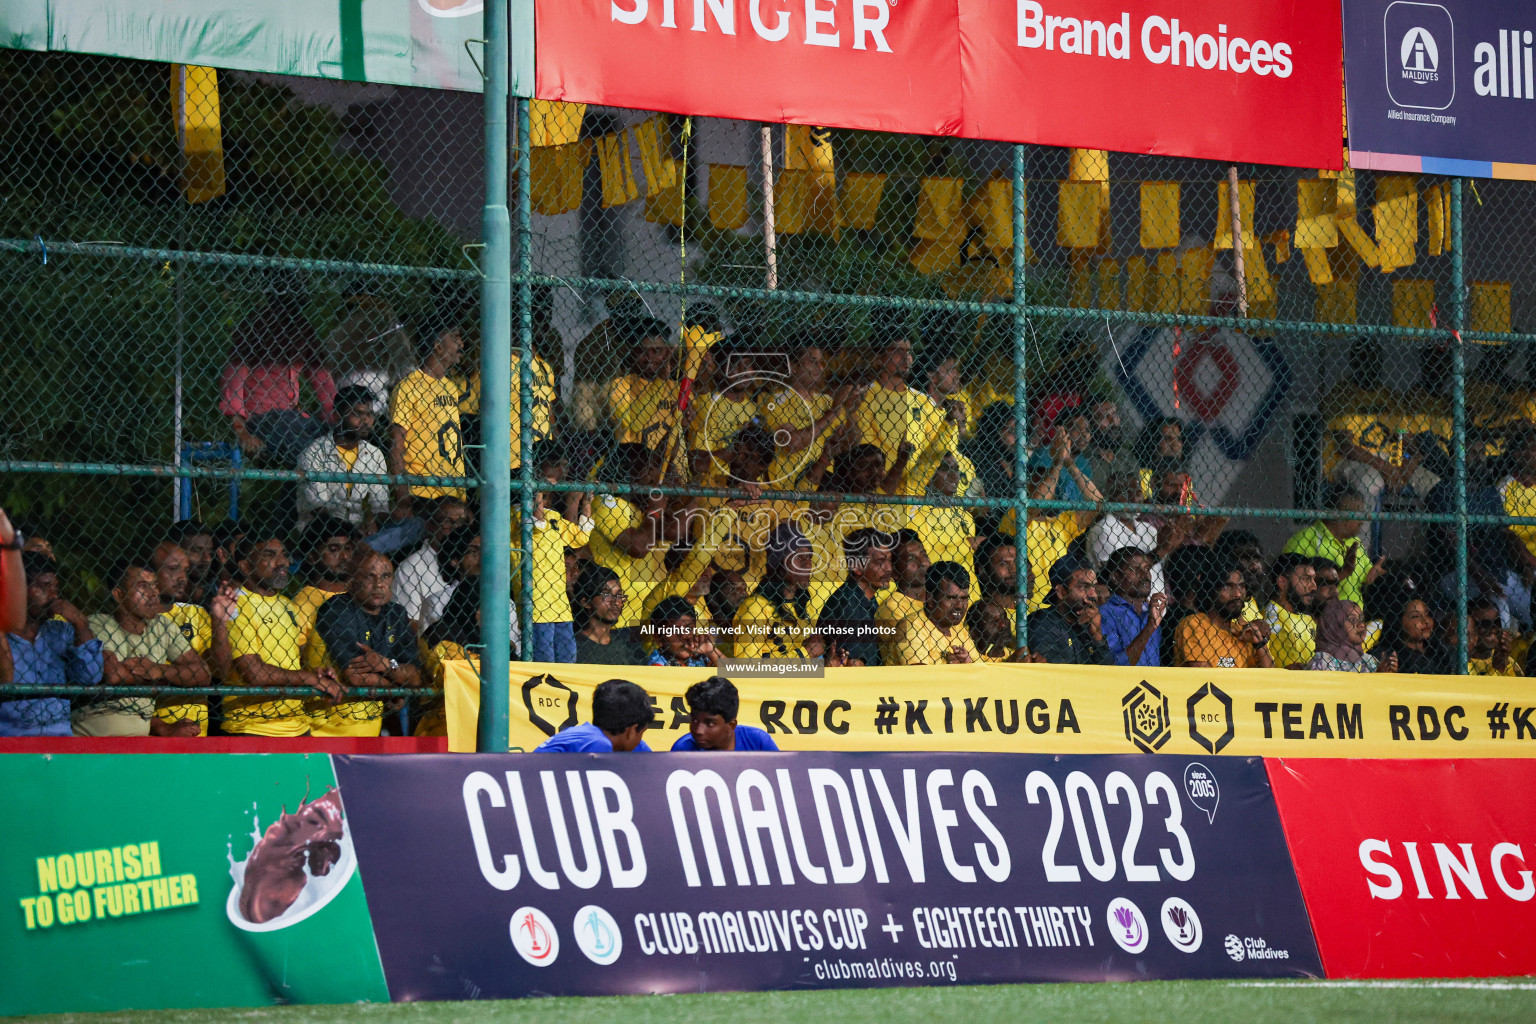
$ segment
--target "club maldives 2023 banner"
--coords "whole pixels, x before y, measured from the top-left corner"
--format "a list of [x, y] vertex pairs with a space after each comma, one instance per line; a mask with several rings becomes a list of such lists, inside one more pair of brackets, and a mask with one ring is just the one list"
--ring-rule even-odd
[[327, 757], [322, 755], [6, 755], [0, 758], [0, 807], [10, 828], [0, 850], [0, 882], [10, 899], [0, 960], [0, 1014], [147, 1008], [751, 989], [1159, 978], [1317, 976], [1322, 970], [1262, 760], [1220, 757], [824, 753], [788, 755], [524, 755]]

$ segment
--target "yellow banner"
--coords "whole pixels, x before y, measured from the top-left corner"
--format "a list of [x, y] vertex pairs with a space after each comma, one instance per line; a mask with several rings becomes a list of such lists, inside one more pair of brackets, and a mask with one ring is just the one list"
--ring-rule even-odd
[[[1536, 700], [1526, 679], [1482, 676], [1371, 675], [1275, 670], [1126, 669], [1082, 666], [988, 664], [899, 668], [829, 669], [819, 678], [733, 678], [741, 694], [739, 721], [766, 729], [783, 750], [894, 751], [986, 751], [1077, 754], [1144, 752], [1283, 757], [1536, 757]], [[687, 732], [686, 688], [712, 673], [707, 669], [520, 663], [512, 664], [510, 746], [530, 751], [555, 731], [589, 720], [592, 692], [599, 683], [619, 675], [646, 688], [658, 713], [646, 743], [663, 751]], [[447, 662], [445, 684], [450, 751], [474, 751], [479, 700], [478, 675], [468, 662]]]

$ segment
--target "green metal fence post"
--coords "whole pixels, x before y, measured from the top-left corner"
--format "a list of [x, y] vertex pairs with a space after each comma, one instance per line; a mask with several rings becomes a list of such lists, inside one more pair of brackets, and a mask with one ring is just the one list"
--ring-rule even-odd
[[517, 287], [520, 415], [519, 530], [519, 621], [521, 628], [521, 661], [533, 661], [533, 602], [534, 570], [532, 552], [534, 481], [532, 410], [532, 380], [534, 355], [532, 349], [532, 298], [529, 280], [532, 270], [532, 240], [530, 158], [531, 133], [529, 101], [520, 98], [517, 102], [518, 150], [518, 283]]
[[[481, 305], [482, 459], [481, 463], [480, 512], [482, 544], [481, 606], [481, 698], [478, 725], [478, 750], [504, 753], [509, 745], [510, 423], [510, 345], [511, 243], [507, 196], [509, 48], [507, 0], [486, 0], [484, 9], [485, 49], [485, 201], [482, 224], [484, 242]], [[528, 189], [526, 146], [519, 146], [519, 197]]]
[[1468, 572], [1467, 544], [1468, 540], [1465, 411], [1465, 353], [1460, 334], [1465, 327], [1464, 234], [1463, 230], [1462, 179], [1458, 178], [1452, 182], [1451, 205], [1451, 237], [1452, 243], [1450, 317], [1451, 342], [1453, 346], [1453, 402], [1454, 510], [1456, 517], [1456, 561], [1457, 673], [1466, 673], [1468, 669], [1468, 637], [1467, 628]]
[[1022, 649], [1029, 643], [1027, 626], [1029, 575], [1027, 520], [1028, 512], [1027, 428], [1025, 366], [1028, 304], [1025, 287], [1026, 224], [1025, 201], [1025, 147], [1016, 144], [1013, 148], [1013, 308], [1014, 420], [1015, 440], [1014, 447], [1016, 555], [1016, 645]]

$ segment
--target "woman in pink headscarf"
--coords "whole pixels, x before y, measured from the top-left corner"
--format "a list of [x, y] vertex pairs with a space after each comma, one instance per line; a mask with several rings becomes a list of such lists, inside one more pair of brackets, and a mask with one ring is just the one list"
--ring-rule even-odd
[[1318, 617], [1315, 653], [1307, 668], [1311, 670], [1366, 673], [1375, 672], [1395, 672], [1397, 668], [1396, 654], [1392, 653], [1382, 662], [1362, 650], [1367, 629], [1364, 614], [1360, 605], [1352, 601], [1334, 599], [1325, 603]]

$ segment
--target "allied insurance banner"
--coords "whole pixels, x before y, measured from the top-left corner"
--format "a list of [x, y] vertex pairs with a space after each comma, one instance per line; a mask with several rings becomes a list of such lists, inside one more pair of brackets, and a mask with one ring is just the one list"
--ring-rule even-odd
[[881, 755], [627, 755], [336, 757], [336, 770], [359, 852], [384, 971], [394, 1000], [966, 984], [1005, 982], [1319, 976], [1320, 965], [1261, 761], [1231, 758]]
[[1444, 0], [1434, 3], [1399, 0], [1343, 0], [1350, 156], [1353, 167], [1392, 171], [1503, 178], [1536, 179], [1536, 42], [1536, 8], [1526, 0]]
[[1270, 775], [1329, 978], [1508, 976], [1536, 973], [1536, 901], [1536, 810], [1528, 796], [1536, 789], [1536, 763], [1525, 761], [1377, 761], [1289, 760], [1270, 762]]
[[[483, 0], [345, 0], [323, 5], [306, 0], [73, 0], [7, 0], [0, 4], [0, 45], [18, 49], [79, 52], [261, 72], [479, 92], [484, 82], [475, 62], [483, 59]], [[528, 95], [533, 83], [532, 0], [508, 0], [511, 23], [511, 84], [514, 95]]]
[[538, 49], [536, 97], [674, 112], [1334, 169], [1342, 164], [1340, 16], [1336, 0], [1233, 4], [1220, 0], [906, 0], [535, 0]]
[[[815, 678], [732, 678], [741, 695], [740, 722], [766, 729], [782, 750], [979, 751], [1091, 754], [1144, 752], [1195, 755], [1390, 758], [1536, 758], [1536, 698], [1525, 679], [1481, 676], [1372, 675], [1266, 670], [1154, 669], [1052, 665], [984, 664], [889, 668], [832, 669]], [[511, 666], [510, 747], [528, 752], [559, 730], [590, 720], [591, 693], [604, 680], [620, 676], [645, 687], [657, 712], [646, 742], [664, 751], [689, 730], [685, 691], [714, 670], [515, 662]], [[475, 750], [480, 678], [467, 662], [450, 662], [444, 679], [450, 751]]]

